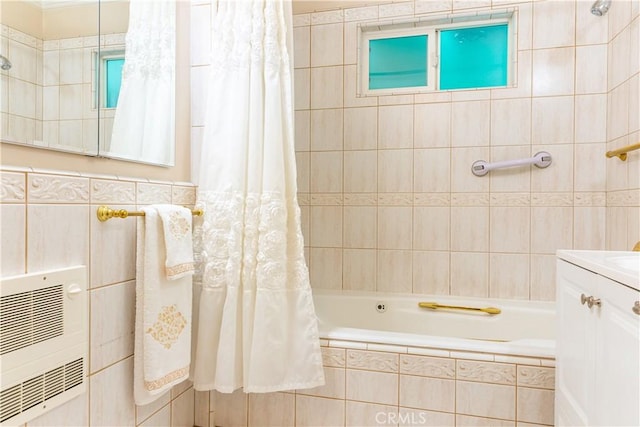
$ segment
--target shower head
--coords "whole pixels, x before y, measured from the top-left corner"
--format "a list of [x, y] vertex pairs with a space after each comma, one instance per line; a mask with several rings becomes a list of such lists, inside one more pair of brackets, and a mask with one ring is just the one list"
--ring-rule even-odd
[[591, 12], [592, 14], [597, 16], [601, 16], [605, 15], [608, 11], [610, 7], [612, 0], [596, 0], [591, 7]]
[[10, 70], [12, 66], [11, 62], [5, 57], [1, 55], [0, 56], [0, 68], [5, 71]]

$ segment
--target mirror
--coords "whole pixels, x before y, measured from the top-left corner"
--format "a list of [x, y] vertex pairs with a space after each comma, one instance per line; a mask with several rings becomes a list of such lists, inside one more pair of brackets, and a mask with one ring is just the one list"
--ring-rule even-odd
[[[175, 149], [175, 98], [176, 0], [137, 0], [133, 1], [121, 0], [109, 1], [101, 0], [100, 13], [100, 32], [104, 42], [97, 59], [100, 83], [98, 98], [102, 127], [99, 148], [99, 155], [115, 158], [167, 166], [174, 165]], [[122, 33], [122, 23], [127, 24]]]
[[3, 0], [0, 5], [1, 27], [0, 55], [4, 56], [0, 78], [0, 109], [2, 120], [0, 135], [2, 142], [16, 143], [91, 155], [98, 154], [98, 111], [92, 103], [92, 77], [91, 56], [98, 48], [98, 1], [71, 2], [49, 1]]
[[[134, 22], [147, 24], [151, 16], [174, 17], [170, 24], [164, 21], [154, 25], [137, 25], [138, 33], [142, 27], [146, 33], [132, 38], [135, 47], [147, 42], [145, 69], [154, 71], [149, 74], [156, 77], [160, 71], [165, 80], [160, 85], [147, 84], [149, 80], [141, 79], [138, 66], [128, 73], [138, 77], [127, 79], [125, 44], [129, 23], [130, 5], [128, 0], [1, 0], [0, 5], [1, 36], [0, 41], [0, 138], [3, 142], [20, 144], [93, 156], [111, 157], [125, 160], [169, 166], [174, 164], [175, 140], [174, 110], [175, 98], [175, 1], [136, 1], [136, 5], [173, 4], [173, 15], [163, 10], [145, 8], [131, 9], [139, 18]], [[134, 54], [131, 64], [140, 64]], [[131, 49], [132, 53], [140, 53], [141, 49]], [[150, 32], [149, 28], [163, 31]]]

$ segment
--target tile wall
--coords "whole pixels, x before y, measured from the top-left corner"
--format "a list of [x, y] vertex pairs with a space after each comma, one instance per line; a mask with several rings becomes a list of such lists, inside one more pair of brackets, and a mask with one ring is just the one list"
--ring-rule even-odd
[[[96, 73], [96, 65], [94, 56], [98, 49], [98, 36], [92, 36], [44, 41], [4, 25], [0, 25], [2, 50], [13, 63], [11, 70], [1, 72], [2, 99], [0, 99], [0, 109], [2, 117], [2, 138], [5, 140], [94, 154], [97, 150], [98, 132], [98, 115], [95, 105], [96, 94], [94, 85]], [[109, 144], [114, 114], [114, 109], [101, 109], [100, 134], [106, 148]], [[101, 37], [101, 47], [103, 51], [124, 50], [124, 33], [106, 34]]]
[[[612, 150], [623, 146], [640, 142], [640, 0], [631, 2], [617, 2], [612, 5], [609, 14], [607, 92], [608, 109], [607, 120], [607, 149]], [[630, 250], [640, 239], [640, 151], [630, 152], [627, 161], [623, 162], [616, 158], [608, 159], [606, 166], [607, 177], [606, 248], [616, 250]], [[602, 120], [602, 117], [593, 117], [593, 120]]]
[[[610, 60], [615, 41], [610, 42], [615, 27], [613, 9], [631, 8], [630, 1], [613, 7], [609, 19], [594, 17], [585, 1], [501, 1], [496, 2], [415, 1], [298, 15], [294, 17], [296, 136], [298, 184], [312, 285], [317, 288], [382, 291], [543, 300], [555, 299], [555, 251], [560, 248], [604, 249], [606, 244], [607, 166], [604, 155], [608, 138], [607, 114]], [[367, 97], [356, 96], [357, 28], [359, 24], [452, 14], [465, 14], [514, 9], [517, 32], [516, 86], [511, 88], [440, 92], [425, 94]], [[484, 177], [476, 177], [469, 171], [474, 160], [497, 161], [531, 156], [542, 149], [552, 154], [553, 164], [545, 170], [529, 167], [495, 171]]]
[[370, 426], [530, 426], [553, 425], [553, 410], [555, 370], [553, 360], [522, 358], [484, 354], [373, 345], [364, 343], [324, 342], [322, 347], [326, 379], [326, 385], [314, 389], [283, 393], [245, 394], [239, 391], [232, 394], [211, 393], [211, 407], [216, 406], [215, 425], [220, 427], [237, 426], [351, 426], [355, 427]]
[[1, 239], [0, 276], [4, 277], [81, 264], [88, 265], [90, 329], [88, 392], [26, 424], [30, 426], [192, 426], [194, 422], [194, 403], [196, 394], [186, 381], [152, 404], [137, 408], [133, 401], [133, 358], [134, 334], [136, 218], [114, 219], [104, 223], [99, 222], [95, 214], [97, 207], [102, 204], [134, 210], [145, 204], [166, 203], [193, 205], [195, 201], [195, 187], [188, 183], [173, 183], [104, 175], [93, 175], [5, 166], [0, 169], [0, 232]]

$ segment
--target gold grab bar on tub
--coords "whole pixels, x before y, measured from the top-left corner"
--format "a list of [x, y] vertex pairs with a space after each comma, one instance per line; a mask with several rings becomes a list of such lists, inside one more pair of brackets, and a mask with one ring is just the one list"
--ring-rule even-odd
[[496, 315], [501, 313], [501, 310], [499, 308], [491, 307], [473, 307], [459, 306], [445, 305], [439, 304], [435, 302], [419, 302], [418, 306], [422, 308], [437, 309], [444, 309], [457, 310], [470, 311], [483, 312], [492, 315]]
[[640, 142], [635, 144], [634, 144], [619, 148], [620, 149], [613, 150], [606, 152], [606, 158], [617, 157], [622, 161], [626, 161], [628, 152], [640, 149]]
[[[99, 221], [103, 222], [108, 220], [112, 218], [126, 218], [130, 216], [145, 216], [145, 213], [142, 211], [128, 211], [124, 209], [113, 209], [107, 206], [102, 205], [98, 207], [97, 212], [97, 216]], [[203, 216], [203, 209], [192, 209], [191, 211], [194, 216]]]

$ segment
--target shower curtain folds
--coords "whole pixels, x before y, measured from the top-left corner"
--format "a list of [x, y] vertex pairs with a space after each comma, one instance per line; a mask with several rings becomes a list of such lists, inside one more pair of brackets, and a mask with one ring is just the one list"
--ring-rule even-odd
[[241, 387], [247, 392], [267, 392], [315, 387], [324, 383], [317, 324], [304, 254], [297, 197], [293, 128], [291, 49], [291, 3], [283, 0], [213, 1], [212, 60], [199, 181], [197, 205], [206, 213], [195, 222], [196, 255], [201, 268], [195, 278], [195, 343], [192, 377], [195, 389], [231, 392]]

